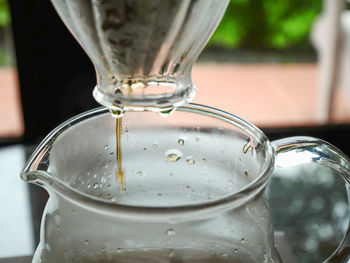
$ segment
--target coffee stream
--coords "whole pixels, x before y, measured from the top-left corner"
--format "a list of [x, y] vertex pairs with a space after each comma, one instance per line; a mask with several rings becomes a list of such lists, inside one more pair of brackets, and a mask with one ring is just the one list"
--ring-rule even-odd
[[118, 117], [120, 118], [116, 118], [116, 140], [117, 156], [116, 154], [117, 162], [117, 173], [116, 178], [117, 176], [117, 181], [119, 185], [121, 193], [125, 192], [125, 178], [124, 173], [122, 167], [122, 148], [121, 144], [122, 126], [122, 117]]

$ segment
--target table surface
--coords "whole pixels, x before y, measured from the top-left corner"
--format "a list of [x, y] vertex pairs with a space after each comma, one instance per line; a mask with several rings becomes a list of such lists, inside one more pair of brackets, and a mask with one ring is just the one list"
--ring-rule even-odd
[[0, 263], [30, 263], [32, 258], [31, 256], [28, 256], [24, 257], [18, 257], [6, 258], [0, 259]]
[[[293, 169], [276, 169], [266, 192], [266, 196], [270, 207], [276, 233], [276, 244], [285, 263], [308, 263], [321, 262], [330, 256], [340, 242], [348, 226], [348, 209], [346, 191], [343, 182], [327, 168], [301, 166]], [[0, 175], [7, 175], [2, 177], [3, 189], [0, 193], [0, 199], [7, 201], [0, 204], [0, 209], [5, 209], [6, 213], [0, 217], [2, 228], [0, 236], [0, 263], [23, 262], [30, 262], [32, 257], [17, 257], [23, 255], [32, 255], [38, 241], [41, 217], [47, 195], [45, 191], [39, 191], [39, 187], [25, 184], [19, 180], [19, 173], [24, 164], [30, 150], [22, 146], [0, 147]]]

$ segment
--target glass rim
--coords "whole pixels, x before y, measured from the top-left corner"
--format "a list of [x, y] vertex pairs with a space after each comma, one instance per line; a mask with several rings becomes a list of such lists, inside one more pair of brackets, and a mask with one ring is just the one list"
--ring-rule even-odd
[[142, 215], [142, 220], [146, 217], [159, 220], [160, 216], [173, 217], [178, 217], [182, 214], [202, 213], [208, 210], [225, 210], [233, 206], [237, 206], [246, 202], [245, 196], [253, 197], [264, 189], [272, 172], [274, 165], [274, 158], [273, 149], [270, 142], [264, 133], [254, 125], [237, 116], [221, 110], [208, 106], [191, 103], [177, 108], [176, 111], [180, 111], [200, 114], [221, 120], [233, 125], [248, 134], [264, 146], [266, 153], [266, 159], [261, 167], [259, 175], [255, 179], [231, 194], [226, 196], [194, 204], [188, 204], [176, 206], [162, 206], [156, 207], [119, 204], [111, 201], [102, 199], [85, 193], [78, 190], [45, 171], [37, 170], [33, 164], [38, 165], [42, 157], [49, 152], [57, 137], [66, 130], [85, 120], [108, 113], [109, 109], [105, 107], [101, 107], [90, 110], [80, 114], [64, 122], [53, 130], [39, 145], [30, 158], [21, 173], [21, 176], [25, 181], [34, 183], [44, 187], [48, 191], [52, 190], [64, 198], [79, 204], [85, 208], [109, 214], [116, 214], [120, 217], [129, 218]]

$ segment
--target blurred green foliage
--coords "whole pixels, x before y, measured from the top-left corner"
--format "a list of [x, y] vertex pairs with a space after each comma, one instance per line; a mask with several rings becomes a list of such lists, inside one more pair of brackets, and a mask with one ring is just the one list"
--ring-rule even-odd
[[7, 0], [0, 0], [0, 27], [4, 27], [9, 25], [10, 21], [10, 14], [8, 5]]
[[8, 4], [8, 1], [12, 1], [10, 0], [0, 0], [0, 66], [7, 66], [12, 65], [12, 55], [10, 54], [8, 44], [9, 46], [8, 40], [10, 36], [8, 27], [10, 24], [11, 19], [10, 12]]
[[230, 3], [222, 20], [217, 30], [214, 34], [209, 43], [210, 46], [218, 46], [226, 48], [258, 49], [270, 49], [281, 50], [302, 48], [309, 45], [309, 33], [314, 20], [322, 9], [323, 0], [230, 0]]

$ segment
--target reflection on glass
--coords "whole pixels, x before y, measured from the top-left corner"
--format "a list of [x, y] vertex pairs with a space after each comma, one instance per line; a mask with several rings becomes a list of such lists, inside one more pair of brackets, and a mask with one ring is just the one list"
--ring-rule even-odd
[[298, 258], [301, 263], [321, 262], [331, 255], [341, 241], [348, 226], [349, 219], [346, 192], [343, 182], [328, 168], [318, 166], [308, 167], [303, 165], [298, 167], [289, 169], [276, 169], [273, 176], [267, 192], [267, 196], [271, 209], [274, 225], [276, 230], [280, 230], [285, 232], [288, 240]]

